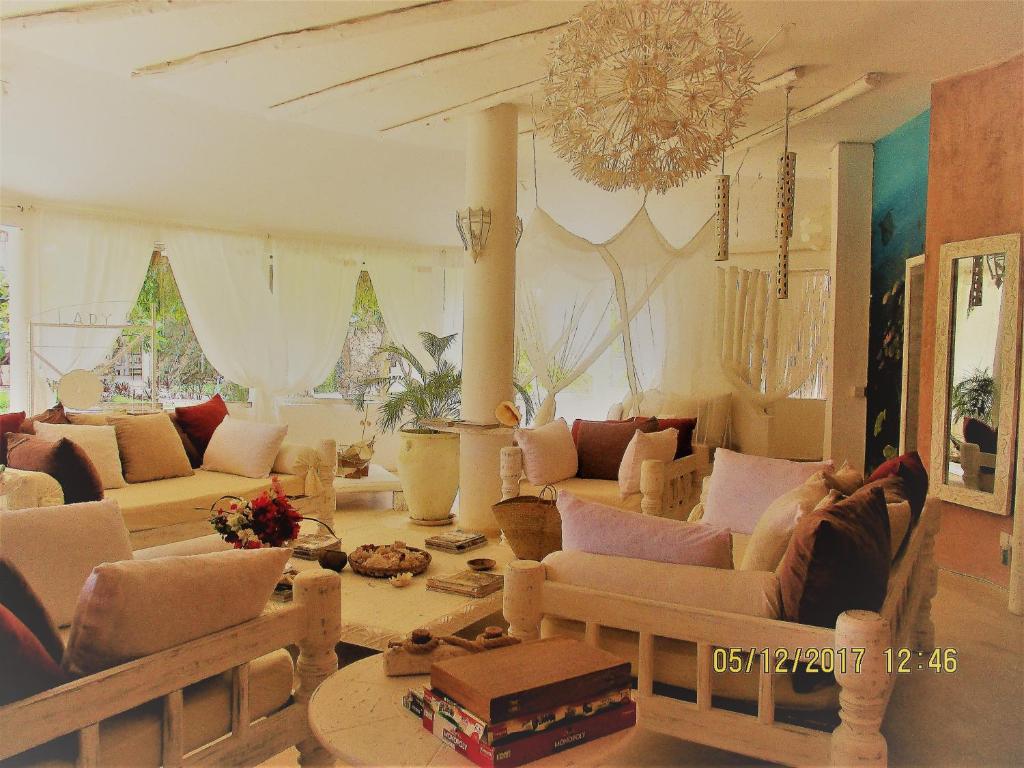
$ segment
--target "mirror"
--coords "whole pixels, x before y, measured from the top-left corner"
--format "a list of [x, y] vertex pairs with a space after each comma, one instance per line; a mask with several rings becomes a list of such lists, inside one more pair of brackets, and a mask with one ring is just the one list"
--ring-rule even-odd
[[1019, 333], [1018, 282], [1020, 235], [1009, 235], [947, 244], [942, 247], [936, 325], [935, 408], [933, 420], [931, 474], [938, 496], [959, 504], [1001, 514], [1010, 514], [1010, 477], [1014, 464], [1017, 406], [1017, 377]]

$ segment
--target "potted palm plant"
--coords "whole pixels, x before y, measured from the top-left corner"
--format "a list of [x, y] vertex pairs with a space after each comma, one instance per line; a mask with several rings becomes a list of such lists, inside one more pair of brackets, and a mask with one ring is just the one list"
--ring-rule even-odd
[[[357, 392], [356, 407], [361, 408], [372, 393], [378, 397], [378, 426], [383, 431], [400, 430], [398, 469], [411, 520], [424, 525], [442, 525], [450, 522], [452, 506], [459, 487], [459, 437], [457, 433], [441, 432], [427, 425], [431, 419], [455, 420], [460, 417], [462, 373], [444, 357], [456, 338], [456, 334], [441, 337], [425, 331], [418, 334], [433, 364], [432, 368], [423, 365], [407, 347], [395, 344], [382, 345], [379, 352], [397, 360], [399, 372], [362, 381]], [[524, 400], [527, 422], [532, 418], [533, 407], [529, 394], [517, 383], [516, 388]]]

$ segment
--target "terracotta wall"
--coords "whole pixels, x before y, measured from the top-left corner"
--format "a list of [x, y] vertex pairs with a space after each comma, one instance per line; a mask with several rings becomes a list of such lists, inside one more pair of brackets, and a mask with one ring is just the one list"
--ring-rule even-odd
[[[1010, 60], [934, 83], [932, 93], [926, 227], [925, 304], [921, 370], [933, 370], [935, 309], [937, 300], [940, 246], [946, 243], [1024, 230], [1024, 53]], [[999, 564], [999, 532], [1011, 530], [1012, 520], [947, 504], [936, 550], [940, 566], [1007, 584], [1009, 569]], [[929, 455], [933, 394], [931, 377], [924, 375], [921, 388], [919, 440], [921, 456]]]

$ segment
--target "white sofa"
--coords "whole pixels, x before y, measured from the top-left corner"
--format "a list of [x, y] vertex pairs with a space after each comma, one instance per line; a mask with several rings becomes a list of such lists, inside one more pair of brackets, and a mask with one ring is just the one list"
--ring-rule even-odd
[[[208, 518], [211, 504], [226, 495], [249, 498], [270, 487], [271, 478], [252, 478], [198, 469], [191, 476], [128, 484], [122, 488], [107, 490], [104, 497], [118, 502], [135, 549], [193, 538], [210, 532]], [[306, 516], [330, 520], [337, 505], [333, 484], [337, 457], [335, 440], [323, 440], [315, 447], [289, 443], [283, 444], [274, 462], [271, 477], [279, 478], [287, 495], [296, 497], [295, 506]], [[22, 481], [7, 503], [12, 509], [56, 506], [64, 503], [61, 487], [54, 478], [42, 473], [8, 469], [10, 475]]]

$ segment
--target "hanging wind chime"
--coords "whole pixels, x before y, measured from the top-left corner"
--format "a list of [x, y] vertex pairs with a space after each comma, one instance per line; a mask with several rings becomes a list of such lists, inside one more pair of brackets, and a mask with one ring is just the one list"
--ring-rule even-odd
[[789, 151], [789, 120], [790, 116], [789, 99], [791, 87], [786, 87], [785, 133], [784, 150], [778, 161], [777, 192], [777, 224], [776, 229], [778, 249], [778, 257], [776, 273], [776, 298], [787, 299], [789, 292], [789, 245], [793, 230], [795, 193], [795, 178], [796, 154]]
[[717, 176], [716, 197], [716, 221], [717, 251], [714, 261], [727, 261], [729, 253], [729, 222], [730, 200], [730, 177], [725, 172], [725, 158], [723, 153], [722, 162], [722, 173]]

